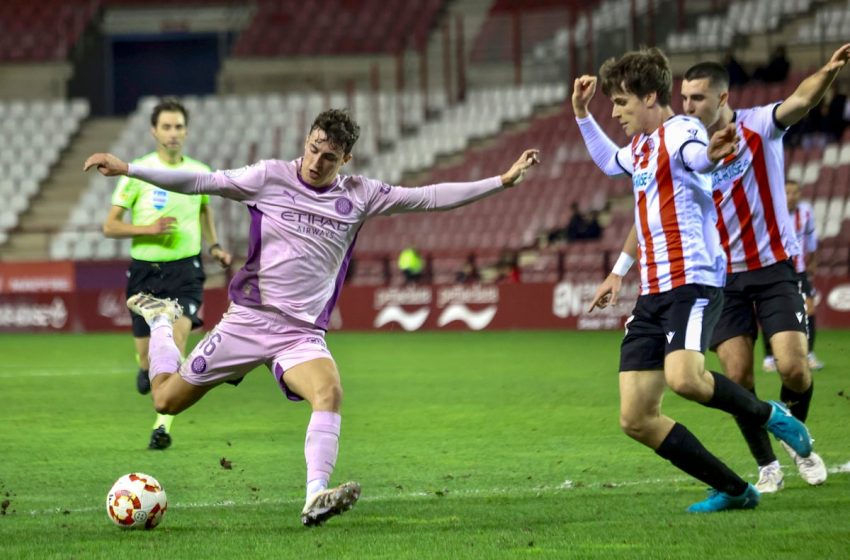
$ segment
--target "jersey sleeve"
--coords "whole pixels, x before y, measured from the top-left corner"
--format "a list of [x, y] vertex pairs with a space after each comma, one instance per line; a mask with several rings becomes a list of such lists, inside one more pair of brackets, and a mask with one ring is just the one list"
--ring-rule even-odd
[[127, 176], [122, 176], [113, 192], [111, 201], [112, 205], [122, 207], [126, 209], [130, 209], [135, 205], [139, 192], [139, 186], [137, 181]]
[[209, 173], [197, 171], [165, 170], [142, 167], [131, 164], [128, 173], [130, 177], [136, 178], [169, 191], [193, 195], [213, 194], [238, 201], [252, 201], [260, 194], [266, 181], [267, 169], [267, 161], [261, 161], [251, 165], [238, 169], [219, 171]]
[[770, 104], [753, 108], [748, 111], [743, 123], [746, 127], [752, 129], [766, 138], [781, 138], [786, 133], [788, 129], [778, 122], [775, 115], [777, 109], [783, 102], [775, 102]]
[[445, 210], [462, 206], [500, 191], [504, 189], [500, 177], [497, 176], [478, 181], [458, 183], [443, 183], [419, 187], [409, 187], [394, 186], [370, 179], [363, 179], [368, 193], [367, 216], [388, 215], [400, 213], [435, 210]]
[[687, 171], [696, 171], [702, 173], [712, 170], [716, 166], [708, 160], [706, 152], [709, 141], [708, 134], [702, 123], [694, 119], [686, 119], [682, 118], [673, 122], [670, 126], [665, 127], [665, 143], [668, 152], [671, 156], [681, 162]]

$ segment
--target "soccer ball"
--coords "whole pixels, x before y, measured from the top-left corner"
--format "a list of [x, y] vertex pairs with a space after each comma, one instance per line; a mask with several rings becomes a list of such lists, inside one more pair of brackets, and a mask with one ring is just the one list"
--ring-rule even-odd
[[133, 528], [152, 529], [160, 523], [167, 509], [166, 493], [156, 479], [144, 473], [130, 473], [119, 478], [110, 489], [106, 501], [106, 508], [109, 518], [118, 526], [124, 528]]

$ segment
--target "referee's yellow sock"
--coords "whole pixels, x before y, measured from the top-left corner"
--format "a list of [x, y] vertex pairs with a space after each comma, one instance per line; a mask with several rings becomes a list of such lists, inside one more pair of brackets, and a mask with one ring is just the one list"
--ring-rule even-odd
[[162, 414], [158, 414], [152, 429], [156, 429], [160, 426], [164, 426], [166, 432], [170, 433], [172, 423], [174, 419], [173, 415]]

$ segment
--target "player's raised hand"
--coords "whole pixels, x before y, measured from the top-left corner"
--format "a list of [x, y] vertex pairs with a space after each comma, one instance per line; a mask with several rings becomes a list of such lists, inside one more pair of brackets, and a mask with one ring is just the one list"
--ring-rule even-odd
[[736, 127], [734, 123], [730, 123], [725, 127], [717, 131], [711, 136], [707, 150], [708, 158], [713, 162], [718, 162], [736, 153], [739, 140]]
[[622, 277], [612, 272], [598, 287], [590, 306], [587, 312], [591, 312], [596, 308], [603, 309], [609, 305], [616, 305], [622, 285]]
[[597, 85], [597, 77], [588, 75], [583, 75], [574, 81], [574, 87], [572, 95], [572, 103], [575, 115], [579, 118], [585, 118], [588, 114], [588, 106], [590, 101], [595, 93]]
[[122, 175], [127, 175], [129, 168], [128, 164], [110, 153], [96, 153], [89, 157], [84, 164], [84, 173], [93, 167], [103, 175], [108, 177]]
[[524, 151], [517, 161], [511, 167], [508, 171], [501, 175], [501, 180], [504, 187], [511, 187], [517, 185], [522, 181], [527, 170], [531, 167], [539, 163], [539, 149], [529, 149]]
[[148, 235], [166, 235], [171, 233], [177, 228], [176, 218], [169, 216], [163, 216], [148, 226]]
[[840, 70], [845, 66], [850, 58], [850, 42], [842, 46], [837, 50], [833, 54], [826, 66], [826, 70], [831, 72]]

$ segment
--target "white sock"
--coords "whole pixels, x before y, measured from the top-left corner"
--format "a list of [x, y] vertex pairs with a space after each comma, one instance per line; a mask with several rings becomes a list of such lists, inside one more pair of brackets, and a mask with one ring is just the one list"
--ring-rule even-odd
[[159, 326], [170, 325], [171, 322], [168, 316], [164, 314], [161, 314], [154, 317], [151, 321], [149, 328], [153, 329]]
[[328, 482], [322, 479], [318, 479], [307, 483], [306, 490], [306, 499], [308, 502], [310, 498], [317, 493], [322, 491], [327, 488]]

